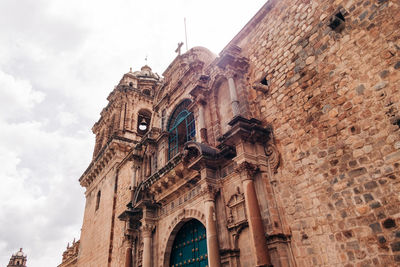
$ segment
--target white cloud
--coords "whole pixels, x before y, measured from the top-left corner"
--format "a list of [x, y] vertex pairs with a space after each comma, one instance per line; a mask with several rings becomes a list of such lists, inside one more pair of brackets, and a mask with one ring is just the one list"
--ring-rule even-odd
[[89, 160], [88, 155], [81, 158], [81, 163], [74, 160], [92, 148], [88, 136], [83, 135], [73, 138], [66, 136], [59, 132], [48, 132], [43, 129], [43, 125], [38, 122], [31, 122], [8, 124], [0, 120], [0, 127], [6, 131], [0, 131], [0, 158], [2, 165], [0, 172], [0, 179], [2, 183], [0, 190], [0, 226], [8, 231], [0, 231], [0, 240], [4, 240], [2, 257], [0, 259], [4, 262], [8, 256], [3, 252], [23, 246], [30, 257], [30, 266], [55, 266], [61, 259], [54, 256], [50, 261], [41, 257], [50, 257], [45, 252], [56, 248], [60, 252], [64, 249], [65, 243], [74, 236], [78, 237], [82, 214], [83, 204], [83, 191], [77, 182], [77, 178]]
[[58, 113], [58, 119], [62, 127], [66, 127], [71, 125], [72, 124], [76, 124], [78, 121], [77, 117], [73, 114], [73, 113], [62, 111]]
[[5, 118], [11, 118], [19, 115], [24, 112], [28, 112], [32, 109], [34, 105], [43, 101], [46, 95], [42, 92], [33, 90], [31, 85], [29, 81], [16, 79], [11, 75], [4, 72], [0, 69], [0, 93], [1, 97], [0, 102], [0, 117]]

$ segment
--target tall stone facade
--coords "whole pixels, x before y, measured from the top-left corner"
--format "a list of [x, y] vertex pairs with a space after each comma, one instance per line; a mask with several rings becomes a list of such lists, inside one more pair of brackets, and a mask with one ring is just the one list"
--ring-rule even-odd
[[27, 255], [24, 253], [22, 248], [20, 248], [20, 250], [12, 255], [8, 264], [7, 267], [26, 267], [27, 261]]
[[96, 138], [93, 160], [80, 179], [80, 184], [86, 188], [86, 204], [77, 262], [74, 266], [144, 266], [361, 266], [398, 266], [400, 262], [400, 91], [400, 2], [386, 0], [352, 1], [269, 0], [217, 57], [205, 48], [196, 47], [176, 57], [160, 78], [146, 65], [139, 71], [126, 73], [108, 97], [109, 103], [93, 128]]

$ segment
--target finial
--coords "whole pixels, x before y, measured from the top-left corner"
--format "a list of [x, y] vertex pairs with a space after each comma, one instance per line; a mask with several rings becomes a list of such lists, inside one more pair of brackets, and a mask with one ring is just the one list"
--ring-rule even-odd
[[130, 67], [130, 71], [128, 72], [132, 73], [132, 67]]
[[20, 252], [22, 252], [22, 248], [20, 248]]
[[69, 247], [69, 243], [68, 241], [67, 248], [68, 250]]

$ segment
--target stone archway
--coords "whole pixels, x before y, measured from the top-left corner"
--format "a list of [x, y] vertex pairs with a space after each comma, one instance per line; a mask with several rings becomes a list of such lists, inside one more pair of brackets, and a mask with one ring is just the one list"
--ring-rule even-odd
[[161, 255], [163, 255], [161, 261], [161, 266], [170, 266], [170, 260], [172, 248], [175, 238], [179, 231], [185, 223], [193, 219], [196, 219], [204, 225], [206, 225], [205, 221], [205, 217], [203, 213], [198, 210], [190, 209], [183, 209], [170, 223], [168, 228], [167, 233], [162, 241], [162, 247]]
[[175, 238], [171, 251], [170, 260], [170, 267], [176, 267], [184, 265], [190, 267], [203, 267], [208, 266], [208, 258], [207, 247], [206, 230], [205, 226], [199, 221], [195, 219], [191, 219], [182, 225], [182, 226], [178, 231]]

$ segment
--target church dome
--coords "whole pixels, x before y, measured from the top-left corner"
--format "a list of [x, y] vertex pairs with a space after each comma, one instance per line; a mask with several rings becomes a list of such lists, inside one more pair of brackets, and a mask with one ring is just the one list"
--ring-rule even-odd
[[14, 253], [14, 256], [22, 257], [25, 256], [25, 255], [22, 250], [22, 248], [20, 248], [20, 250], [18, 252]]
[[151, 78], [158, 79], [160, 78], [158, 74], [151, 71], [153, 70], [147, 65], [146, 65], [142, 67], [140, 71], [135, 71], [133, 74], [133, 75], [138, 77], [139, 78]]

